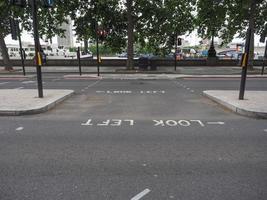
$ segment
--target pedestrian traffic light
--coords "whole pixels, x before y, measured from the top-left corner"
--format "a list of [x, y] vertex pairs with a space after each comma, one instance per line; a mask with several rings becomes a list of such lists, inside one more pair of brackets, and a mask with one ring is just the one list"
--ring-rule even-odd
[[42, 0], [43, 7], [48, 8], [50, 8], [54, 6], [54, 0]]
[[178, 38], [178, 46], [181, 46], [182, 44], [182, 39], [180, 38]]
[[11, 5], [23, 7], [27, 6], [26, 5], [26, 0], [11, 0], [9, 1]]

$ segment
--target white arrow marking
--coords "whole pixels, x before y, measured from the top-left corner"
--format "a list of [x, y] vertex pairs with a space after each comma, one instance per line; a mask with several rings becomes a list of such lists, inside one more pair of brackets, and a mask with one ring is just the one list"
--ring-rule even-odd
[[132, 198], [130, 199], [133, 200], [139, 200], [140, 199], [149, 193], [151, 191], [149, 189], [145, 189], [145, 190], [141, 192]]
[[212, 125], [224, 125], [226, 123], [224, 122], [207, 122], [207, 124]]

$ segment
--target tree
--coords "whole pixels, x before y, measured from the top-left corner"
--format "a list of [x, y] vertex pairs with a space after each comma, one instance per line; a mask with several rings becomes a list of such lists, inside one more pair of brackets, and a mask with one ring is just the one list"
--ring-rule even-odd
[[[140, 3], [140, 13], [139, 22], [137, 26], [138, 35], [138, 39], [141, 44], [147, 45], [154, 50], [153, 54], [162, 54], [164, 55], [170, 52], [178, 36], [183, 35], [190, 32], [194, 30], [194, 22], [195, 18], [192, 14], [195, 8], [195, 1], [189, 0], [164, 0], [166, 1], [157, 0], [150, 3], [146, 2], [146, 6], [142, 6]], [[142, 2], [145, 4], [145, 1]]]
[[229, 0], [227, 7], [228, 12], [227, 13], [225, 29], [222, 32], [221, 38], [225, 40], [223, 41], [227, 42], [231, 41], [236, 34], [240, 37], [244, 38], [247, 36], [247, 32], [248, 26], [251, 30], [250, 48], [249, 59], [249, 66], [252, 70], [252, 61], [254, 58], [254, 33], [260, 34], [263, 30], [265, 22], [266, 24], [267, 15], [266, 11], [267, 7], [267, 2], [264, 0], [245, 0], [239, 1]]
[[[22, 28], [28, 31], [32, 31], [32, 19], [30, 5], [26, 5], [24, 8], [10, 5], [8, 0], [0, 0], [0, 11], [1, 9], [0, 18], [0, 47], [2, 54], [5, 67], [6, 70], [12, 70], [12, 64], [9, 57], [4, 39], [10, 32], [10, 28], [9, 21], [11, 17], [15, 18], [19, 21], [22, 26]], [[39, 5], [38, 14], [39, 26], [39, 33], [41, 37], [46, 36], [47, 38], [51, 38], [56, 35], [63, 35], [64, 30], [59, 28], [62, 23], [66, 21], [65, 17], [67, 8], [66, 10], [67, 3], [65, 0], [61, 0], [56, 3], [52, 8], [45, 8]]]
[[75, 0], [70, 2], [69, 3], [69, 14], [74, 22], [74, 26], [76, 34], [79, 40], [87, 41], [90, 39], [96, 39], [97, 35], [96, 34], [96, 29], [99, 28], [106, 30], [108, 34], [104, 41], [104, 44], [111, 47], [113, 50], [118, 51], [125, 47], [126, 42], [125, 38], [127, 25], [126, 22], [126, 18], [123, 13], [122, 8], [117, 0], [97, 0], [93, 1], [81, 0]]
[[198, 0], [197, 5], [197, 17], [196, 24], [198, 28], [198, 32], [201, 37], [204, 38], [211, 38], [211, 45], [210, 47], [208, 56], [211, 57], [216, 57], [216, 52], [214, 48], [214, 37], [219, 36], [219, 33], [223, 30], [225, 26], [225, 22], [227, 11], [227, 0]]

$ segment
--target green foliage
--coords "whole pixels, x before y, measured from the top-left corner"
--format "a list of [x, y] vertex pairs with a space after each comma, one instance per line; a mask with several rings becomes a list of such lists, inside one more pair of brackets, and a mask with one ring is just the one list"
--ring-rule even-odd
[[[117, 52], [113, 50], [113, 49], [108, 46], [104, 45], [99, 45], [99, 52], [101, 56], [107, 56], [116, 54]], [[89, 48], [89, 50], [94, 54], [92, 55], [96, 55], [97, 54], [96, 45], [91, 45]]]
[[120, 6], [119, 2], [115, 0], [98, 0], [92, 1], [80, 0], [76, 0], [71, 3], [70, 7], [75, 8], [69, 12], [71, 17], [74, 21], [75, 31], [77, 36], [81, 40], [96, 39], [96, 29], [100, 28], [106, 30], [108, 33], [107, 37], [105, 40], [105, 45], [109, 46], [115, 51], [120, 51], [126, 44], [126, 40], [125, 38], [127, 25], [126, 24], [126, 19]]
[[173, 47], [174, 36], [185, 35], [183, 34], [189, 33], [194, 30], [194, 18], [193, 14], [195, 2], [194, 0], [165, 0], [163, 5], [163, 1], [159, 0], [149, 2], [144, 0], [139, 0], [137, 5], [139, 10], [139, 14], [135, 14], [140, 17], [138, 17], [138, 23], [136, 27], [137, 32], [136, 35], [139, 43], [143, 46], [148, 46], [153, 52], [155, 54], [161, 55], [168, 54]]

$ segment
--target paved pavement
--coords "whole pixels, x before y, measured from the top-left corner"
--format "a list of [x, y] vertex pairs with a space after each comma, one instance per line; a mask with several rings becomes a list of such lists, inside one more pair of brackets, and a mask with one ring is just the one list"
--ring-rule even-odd
[[237, 113], [247, 116], [259, 118], [267, 118], [267, 91], [246, 91], [245, 94], [244, 100], [239, 100], [239, 91], [235, 90], [236, 91], [222, 90], [211, 90], [207, 91], [204, 91], [204, 94], [208, 97], [222, 105]]
[[[140, 79], [93, 79], [89, 78], [73, 79], [68, 79], [63, 76], [50, 74], [43, 77], [45, 89], [67, 89], [74, 90], [75, 94], [48, 112], [35, 115], [4, 117], [0, 117], [0, 200], [35, 200], [60, 199], [69, 200], [73, 199], [112, 200], [152, 200], [173, 199], [190, 200], [199, 199], [234, 200], [238, 199], [247, 200], [255, 199], [260, 200], [265, 200], [267, 196], [266, 186], [267, 182], [267, 164], [266, 153], [267, 129], [266, 120], [250, 118], [238, 115], [218, 105], [203, 95], [203, 90], [234, 90], [239, 87], [240, 79], [235, 77], [225, 78], [207, 78], [191, 77], [175, 79], [148, 80]], [[9, 80], [0, 78], [0, 89], [36, 89], [36, 81], [34, 77], [27, 80], [14, 79]], [[248, 78], [247, 83], [247, 90], [267, 90], [267, 80], [263, 78]]]
[[35, 114], [47, 111], [55, 106], [64, 100], [68, 97], [73, 94], [73, 90], [44, 90], [43, 93], [44, 98], [38, 98], [38, 93], [36, 90], [30, 89], [23, 89], [17, 88], [19, 89], [1, 89], [0, 92], [0, 115], [16, 115]]

